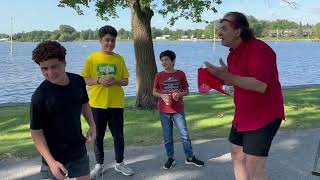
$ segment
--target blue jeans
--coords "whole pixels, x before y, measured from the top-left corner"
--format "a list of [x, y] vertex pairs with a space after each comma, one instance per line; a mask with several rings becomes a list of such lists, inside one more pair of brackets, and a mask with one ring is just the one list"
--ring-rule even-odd
[[168, 158], [173, 158], [174, 160], [174, 153], [173, 132], [173, 123], [174, 123], [180, 135], [181, 141], [183, 145], [184, 151], [186, 157], [191, 157], [193, 156], [193, 152], [191, 142], [187, 128], [184, 112], [178, 113], [161, 113], [160, 111], [160, 118], [162, 126], [164, 142]]

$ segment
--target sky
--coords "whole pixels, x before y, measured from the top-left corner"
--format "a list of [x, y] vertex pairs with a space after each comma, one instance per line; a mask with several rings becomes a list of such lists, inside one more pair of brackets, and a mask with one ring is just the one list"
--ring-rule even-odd
[[[52, 31], [58, 29], [60, 24], [65, 24], [70, 25], [78, 31], [89, 29], [95, 29], [107, 24], [111, 25], [118, 29], [123, 28], [127, 30], [131, 30], [131, 26], [130, 9], [119, 9], [118, 12], [119, 18], [111, 20], [107, 22], [101, 19], [96, 16], [94, 4], [91, 4], [90, 8], [83, 7], [84, 15], [78, 15], [74, 9], [67, 7], [63, 8], [56, 6], [59, 4], [59, 0], [0, 0], [0, 33], [9, 34], [11, 30], [10, 19], [13, 18], [13, 32], [27, 32], [35, 30], [47, 30]], [[313, 24], [320, 23], [320, 0], [294, 0], [298, 4], [295, 9], [289, 6], [280, 0], [222, 0], [222, 4], [217, 6], [218, 13], [206, 12], [203, 13], [203, 19], [209, 21], [215, 20], [221, 18], [226, 12], [233, 11], [238, 11], [248, 15], [252, 15], [260, 20], [265, 20], [286, 19], [304, 24]], [[167, 19], [156, 13], [151, 22], [151, 27], [162, 28], [167, 27], [171, 29], [190, 29], [203, 28], [207, 25], [204, 23], [192, 23], [191, 20], [178, 20], [174, 26], [170, 26]], [[160, 2], [160, 0], [154, 0]]]

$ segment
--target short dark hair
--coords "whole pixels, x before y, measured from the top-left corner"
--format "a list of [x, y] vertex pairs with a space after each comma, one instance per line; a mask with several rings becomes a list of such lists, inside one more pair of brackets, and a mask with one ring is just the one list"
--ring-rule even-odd
[[32, 51], [32, 58], [38, 65], [41, 62], [47, 61], [47, 60], [56, 58], [60, 61], [65, 61], [66, 51], [66, 49], [59, 43], [55, 41], [46, 41], [39, 43], [36, 48]]
[[161, 52], [159, 56], [160, 56], [160, 59], [165, 56], [169, 57], [172, 61], [176, 59], [176, 55], [173, 51], [167, 50], [162, 52]]
[[99, 34], [98, 34], [100, 39], [101, 39], [106, 35], [108, 34], [112, 36], [113, 37], [117, 37], [117, 30], [113, 27], [109, 25], [108, 25], [101, 27], [99, 30]]
[[253, 30], [250, 28], [249, 23], [246, 17], [243, 13], [237, 12], [229, 12], [225, 14], [224, 17], [232, 17], [232, 22], [228, 21], [230, 20], [224, 19], [224, 18], [220, 20], [220, 23], [224, 21], [227, 21], [231, 23], [234, 27], [235, 28], [240, 28], [241, 30], [241, 32], [240, 37], [244, 40], [250, 39], [250, 38], [254, 37]]

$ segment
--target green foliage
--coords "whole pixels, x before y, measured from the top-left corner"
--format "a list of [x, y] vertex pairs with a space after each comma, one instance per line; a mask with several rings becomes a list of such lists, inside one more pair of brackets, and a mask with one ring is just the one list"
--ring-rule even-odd
[[77, 33], [75, 29], [72, 26], [68, 25], [60, 25], [59, 28], [60, 34], [61, 34], [58, 39], [60, 41], [72, 41], [78, 38], [79, 38], [79, 33]]
[[30, 31], [32, 32], [23, 33], [25, 32], [15, 34], [13, 37], [14, 40], [25, 41], [43, 41], [51, 38], [51, 32], [49, 31]]
[[118, 37], [121, 39], [131, 39], [132, 35], [131, 32], [125, 30], [125, 29], [122, 28], [118, 30]]
[[215, 6], [220, 4], [223, 2], [219, 0], [202, 0], [184, 1], [164, 0], [162, 0], [162, 5], [158, 11], [158, 13], [165, 17], [169, 14], [171, 16], [169, 20], [170, 25], [172, 25], [180, 18], [190, 19], [194, 22], [203, 22], [202, 17], [202, 13], [206, 10], [208, 10], [214, 13], [218, 12], [217, 11], [215, 7]]
[[288, 29], [296, 29], [298, 28], [298, 24], [295, 22], [283, 19], [279, 19], [270, 23], [268, 23], [267, 28], [270, 29], [279, 29], [283, 30]]
[[60, 24], [59, 29], [62, 34], [70, 34], [70, 35], [75, 32], [77, 31], [71, 26], [69, 25], [61, 25]]
[[218, 37], [219, 27], [219, 20], [215, 20], [215, 21], [210, 22], [205, 28], [203, 32], [203, 34], [204, 34], [206, 38], [213, 38], [214, 34], [214, 30], [215, 28], [215, 33], [216, 37]]
[[61, 32], [58, 30], [56, 30], [52, 32], [50, 38], [50, 40], [58, 40], [61, 35]]
[[[96, 10], [96, 15], [102, 19], [107, 20], [108, 20], [111, 18], [117, 18], [118, 16], [116, 10], [117, 7], [120, 7], [124, 9], [129, 7], [128, 1], [124, 0], [60, 0], [60, 4], [57, 6], [62, 7], [68, 6], [76, 10], [79, 15], [83, 15], [83, 10], [82, 12], [81, 7], [89, 7], [89, 3], [94, 2], [95, 2]], [[145, 0], [144, 0], [140, 2], [145, 2]]]
[[158, 29], [154, 27], [153, 26], [151, 30], [152, 32], [152, 37], [155, 38], [158, 36], [162, 36], [163, 34], [162, 30], [160, 29]]
[[4, 38], [8, 38], [10, 37], [6, 34], [0, 34], [0, 39]]
[[320, 38], [320, 23], [317, 23], [315, 26], [317, 37]]
[[[111, 18], [117, 18], [118, 16], [116, 7], [125, 8], [132, 8], [137, 5], [144, 13], [149, 12], [153, 13], [155, 11], [164, 17], [170, 16], [169, 22], [171, 26], [180, 18], [190, 19], [194, 22], [203, 22], [202, 17], [202, 13], [206, 10], [213, 12], [217, 12], [215, 6], [221, 4], [221, 0], [195, 0], [189, 1], [163, 0], [161, 5], [158, 0], [142, 0], [138, 1], [120, 0], [60, 0], [59, 6], [62, 7], [68, 6], [74, 9], [81, 15], [84, 13], [81, 9], [82, 6], [89, 7], [89, 2], [95, 2], [94, 6], [96, 7], [97, 16], [103, 19], [108, 20]], [[136, 2], [138, 4], [132, 4]]]
[[81, 31], [80, 34], [80, 40], [85, 40], [89, 39], [90, 32], [87, 30], [83, 31]]
[[248, 16], [248, 20], [250, 25], [253, 30], [255, 35], [259, 37], [262, 36], [263, 31], [267, 26], [267, 22], [265, 21], [260, 21], [253, 16], [249, 15], [251, 16]]

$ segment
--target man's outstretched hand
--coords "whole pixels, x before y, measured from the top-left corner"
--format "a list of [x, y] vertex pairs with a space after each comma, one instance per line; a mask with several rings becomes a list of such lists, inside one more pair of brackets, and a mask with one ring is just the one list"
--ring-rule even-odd
[[221, 57], [219, 60], [220, 64], [220, 66], [217, 66], [213, 65], [207, 61], [204, 62], [205, 65], [210, 73], [215, 76], [221, 79], [224, 79], [222, 78], [225, 73], [228, 73], [228, 68], [227, 66], [223, 61]]

